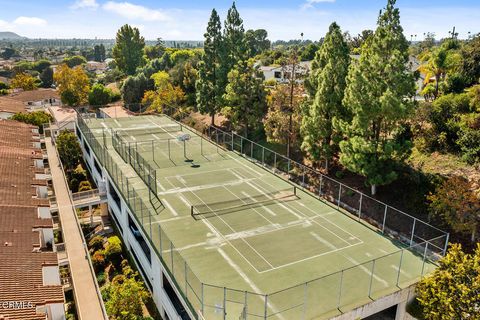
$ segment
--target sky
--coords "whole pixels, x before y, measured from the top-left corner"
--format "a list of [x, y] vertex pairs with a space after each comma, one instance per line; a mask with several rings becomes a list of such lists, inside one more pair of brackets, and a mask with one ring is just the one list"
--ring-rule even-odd
[[[49, 1], [29, 0], [14, 1], [10, 0], [0, 0], [0, 31], [12, 31], [29, 38], [114, 38], [117, 28], [127, 23], [139, 28], [142, 35], [149, 41], [160, 37], [166, 40], [202, 40], [212, 8], [216, 8], [223, 20], [233, 1], [215, 0], [53, 0]], [[305, 39], [317, 40], [324, 36], [331, 22], [336, 21], [343, 30], [355, 35], [365, 29], [374, 29], [379, 11], [385, 6], [387, 0], [237, 0], [236, 4], [244, 23], [245, 29], [266, 29], [271, 40], [299, 39], [302, 32]], [[400, 9], [402, 26], [408, 39], [413, 35], [413, 40], [422, 40], [425, 32], [434, 32], [437, 38], [448, 36], [448, 32], [455, 26], [460, 38], [466, 38], [469, 31], [473, 34], [480, 32], [480, 0], [397, 0], [397, 5]]]

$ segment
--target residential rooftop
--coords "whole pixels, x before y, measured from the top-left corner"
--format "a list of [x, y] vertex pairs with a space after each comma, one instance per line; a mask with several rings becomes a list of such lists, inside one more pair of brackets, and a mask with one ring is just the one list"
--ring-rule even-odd
[[[255, 154], [274, 160], [268, 149], [255, 149], [256, 145], [234, 140], [234, 135], [216, 135], [217, 142], [231, 142], [234, 149], [251, 150], [250, 157], [243, 156], [238, 152], [229, 151], [164, 115], [151, 115], [118, 119], [79, 119], [79, 130], [100, 163], [95, 164], [106, 168], [112, 180], [110, 190], [114, 187], [123, 195], [150, 245], [174, 278], [178, 289], [188, 300], [193, 312], [201, 312], [206, 319], [219, 319], [220, 313], [225, 311], [228, 319], [237, 319], [246, 312], [251, 317], [279, 319], [322, 319], [341, 314], [412, 285], [424, 274], [433, 270], [436, 265], [423, 253], [429, 246], [416, 240], [410, 243], [416, 250], [370, 225], [360, 222], [339, 206], [318, 198], [306, 188], [293, 184], [275, 172], [282, 159], [276, 155], [274, 169], [263, 161], [253, 160]], [[178, 140], [186, 135], [190, 136], [186, 142]]]
[[45, 319], [46, 315], [42, 308], [49, 303], [64, 303], [63, 287], [59, 284], [51, 284], [49, 267], [58, 267], [57, 253], [47, 249], [49, 245], [45, 240], [43, 233], [52, 230], [53, 224], [49, 211], [49, 202], [46, 197], [47, 187], [38, 131], [37, 127], [9, 120], [0, 120], [0, 240], [2, 244], [0, 250], [0, 302], [19, 302], [32, 303], [29, 307], [17, 308], [0, 308], [0, 318], [15, 319]]

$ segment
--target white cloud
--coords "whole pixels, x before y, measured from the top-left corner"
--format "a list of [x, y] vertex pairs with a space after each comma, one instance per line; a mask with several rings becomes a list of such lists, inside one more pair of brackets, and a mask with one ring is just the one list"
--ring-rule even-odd
[[2, 20], [0, 20], [0, 30], [7, 30], [12, 28], [11, 24], [9, 22]]
[[103, 5], [103, 9], [107, 11], [112, 12], [129, 19], [135, 19], [147, 21], [167, 21], [171, 19], [163, 12], [159, 10], [151, 9], [140, 5], [136, 5], [128, 2], [119, 2], [109, 1]]
[[21, 16], [17, 18], [12, 22], [16, 25], [25, 26], [43, 26], [47, 25], [47, 21], [43, 19], [36, 17], [29, 17]]
[[80, 9], [84, 8], [95, 9], [100, 5], [95, 1], [97, 0], [78, 0], [70, 7], [73, 9]]
[[306, 0], [302, 7], [304, 9], [311, 8], [315, 5], [313, 4], [322, 3], [333, 3], [337, 0]]

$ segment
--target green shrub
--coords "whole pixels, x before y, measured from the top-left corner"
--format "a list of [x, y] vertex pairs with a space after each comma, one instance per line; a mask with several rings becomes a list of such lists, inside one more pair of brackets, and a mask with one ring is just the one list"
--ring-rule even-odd
[[85, 191], [92, 190], [92, 187], [90, 182], [88, 181], [83, 181], [81, 182], [80, 182], [78, 190], [80, 192]]
[[96, 250], [92, 257], [92, 264], [95, 270], [101, 270], [105, 265], [106, 264], [104, 251], [102, 250], [98, 250], [97, 252]]
[[90, 240], [88, 244], [90, 248], [94, 251], [102, 250], [103, 248], [104, 239], [102, 236], [96, 235], [98, 236], [95, 236]]
[[478, 129], [463, 128], [459, 135], [460, 137], [456, 142], [460, 148], [462, 155], [462, 159], [468, 163], [473, 165], [474, 164], [480, 162], [480, 130]]
[[345, 175], [345, 172], [341, 170], [339, 170], [335, 172], [335, 174], [336, 178], [341, 179], [343, 179]]
[[117, 266], [120, 264], [121, 260], [122, 248], [120, 239], [116, 236], [111, 236], [113, 237], [108, 238], [108, 243], [105, 249], [105, 256], [108, 262], [109, 261], [113, 263], [113, 264]]
[[103, 286], [105, 284], [106, 280], [105, 273], [103, 272], [99, 272], [97, 275], [97, 281], [99, 285], [99, 286]]

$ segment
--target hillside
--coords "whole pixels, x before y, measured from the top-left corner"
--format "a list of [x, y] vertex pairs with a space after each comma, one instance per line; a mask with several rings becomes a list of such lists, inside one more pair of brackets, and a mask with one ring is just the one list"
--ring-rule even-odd
[[25, 38], [23, 37], [22, 37], [17, 34], [13, 32], [8, 32], [8, 31], [6, 32], [0, 32], [0, 39], [3, 40], [7, 39], [8, 40], [20, 40]]

